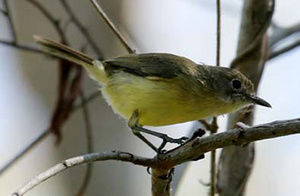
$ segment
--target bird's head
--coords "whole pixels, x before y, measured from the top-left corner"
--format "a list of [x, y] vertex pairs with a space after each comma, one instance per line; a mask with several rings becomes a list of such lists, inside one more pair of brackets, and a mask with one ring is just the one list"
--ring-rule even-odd
[[209, 73], [210, 71], [209, 84], [210, 88], [217, 94], [217, 96], [224, 100], [225, 102], [230, 104], [239, 105], [239, 107], [243, 107], [248, 105], [255, 104], [267, 107], [272, 107], [269, 103], [256, 95], [254, 90], [253, 83], [245, 76], [237, 70], [229, 68], [221, 67], [217, 67], [213, 66], [215, 67], [210, 67]]

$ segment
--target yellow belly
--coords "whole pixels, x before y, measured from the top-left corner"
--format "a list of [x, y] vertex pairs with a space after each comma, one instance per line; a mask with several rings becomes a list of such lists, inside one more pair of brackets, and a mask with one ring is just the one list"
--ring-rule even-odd
[[[177, 81], [172, 79], [166, 80], [150, 80], [122, 72], [110, 78], [102, 90], [102, 92], [107, 101], [112, 107], [114, 111], [126, 119], [129, 119], [134, 111], [138, 110], [140, 115], [139, 122], [141, 125], [160, 126], [174, 124], [191, 121], [222, 113], [226, 113], [232, 111], [232, 106], [226, 106], [221, 100], [211, 100], [211, 96], [205, 95], [196, 97], [192, 95], [184, 89], [181, 88]], [[214, 112], [217, 108], [219, 112]]]

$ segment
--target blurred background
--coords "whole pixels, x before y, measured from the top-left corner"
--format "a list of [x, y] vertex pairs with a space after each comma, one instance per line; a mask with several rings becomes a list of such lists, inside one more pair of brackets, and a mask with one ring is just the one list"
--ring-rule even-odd
[[[214, 65], [216, 49], [216, 24], [215, 1], [203, 0], [143, 0], [127, 0], [117, 1], [101, 0], [99, 2], [110, 18], [139, 53], [148, 52], [167, 52], [187, 57], [199, 63]], [[43, 55], [21, 50], [0, 44], [0, 148], [0, 167], [4, 164], [33, 139], [49, 126], [57, 94], [58, 75], [57, 70], [57, 60], [49, 58]], [[282, 196], [299, 194], [300, 178], [300, 136], [295, 135], [276, 139], [257, 142], [255, 166], [247, 187], [247, 196], [258, 195]], [[64, 159], [86, 153], [86, 140], [82, 111], [78, 109], [63, 126], [63, 137], [60, 146], [54, 146], [55, 139], [51, 134], [13, 166], [0, 176], [0, 195], [9, 195], [34, 176], [54, 165]], [[256, 124], [299, 117], [300, 49], [295, 49], [266, 63], [258, 94], [272, 104], [273, 108], [269, 109], [257, 107], [255, 119]], [[94, 150], [98, 152], [120, 150], [148, 157], [155, 156], [154, 152], [132, 134], [127, 126], [127, 122], [116, 115], [100, 96], [89, 104], [93, 132]], [[84, 195], [125, 195], [138, 196], [151, 194], [151, 179], [145, 168], [126, 163], [108, 161], [95, 163], [90, 183]], [[70, 6], [93, 37], [106, 58], [117, 56], [127, 53], [117, 38], [98, 15], [89, 1], [69, 0]], [[25, 0], [21, 1], [9, 1], [18, 38], [21, 42], [35, 46], [31, 35], [36, 34], [56, 40], [58, 36], [46, 18], [34, 7]], [[242, 0], [222, 0], [222, 25], [221, 64], [227, 67], [235, 56], [241, 14]], [[81, 185], [85, 171], [85, 166], [78, 166], [54, 177], [30, 191], [27, 195], [67, 195], [75, 195]], [[200, 182], [209, 182], [209, 153], [204, 160], [188, 163], [185, 171], [176, 188], [176, 195], [207, 195], [209, 189]], [[279, 26], [286, 27], [300, 23], [300, 2], [296, 0], [277, 0], [274, 20]], [[63, 25], [69, 25], [66, 36], [73, 47], [80, 48], [87, 42], [74, 25], [68, 23], [67, 15], [58, 0], [54, 1], [39, 1], [58, 19], [63, 21]], [[199, 126], [196, 122], [164, 127], [149, 127], [154, 130], [162, 131], [174, 137], [180, 137], [188, 134]], [[0, 40], [10, 40], [11, 36], [5, 16], [0, 14]], [[84, 88], [87, 95], [97, 90], [98, 86], [85, 75], [84, 80]], [[219, 116], [220, 132], [225, 130], [226, 116]], [[88, 54], [94, 55], [88, 47]], [[159, 140], [151, 138], [158, 145]]]

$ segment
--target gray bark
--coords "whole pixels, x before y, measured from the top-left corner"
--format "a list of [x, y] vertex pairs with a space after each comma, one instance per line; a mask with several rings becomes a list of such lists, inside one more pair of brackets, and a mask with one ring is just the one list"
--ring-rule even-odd
[[[228, 196], [243, 195], [248, 178], [252, 170], [253, 166], [255, 151], [254, 142], [243, 147], [233, 146], [227, 147], [222, 150], [218, 170], [218, 174], [217, 189], [221, 196]], [[252, 44], [260, 30], [266, 21], [270, 7], [270, 0], [245, 0], [243, 8], [238, 45], [237, 56], [241, 55], [248, 46]], [[262, 74], [267, 53], [267, 40], [264, 32], [259, 38], [251, 50], [245, 55], [233, 64], [231, 66], [237, 68], [248, 77], [255, 84], [255, 90], [257, 90]], [[228, 129], [235, 127], [236, 122], [241, 121], [250, 125], [253, 123], [253, 111], [251, 112], [240, 111], [230, 115], [228, 122]]]

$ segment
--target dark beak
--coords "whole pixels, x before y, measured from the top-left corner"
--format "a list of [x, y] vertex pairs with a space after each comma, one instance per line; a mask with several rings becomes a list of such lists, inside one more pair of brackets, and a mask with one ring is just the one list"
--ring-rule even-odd
[[259, 96], [253, 95], [249, 95], [246, 97], [252, 101], [252, 103], [263, 106], [268, 107], [272, 108], [270, 107], [272, 107], [268, 102], [263, 99], [258, 97]]

